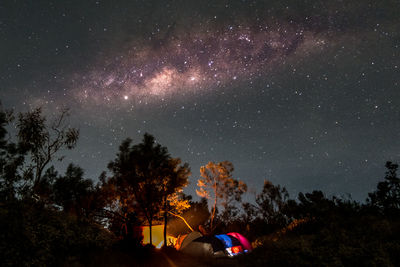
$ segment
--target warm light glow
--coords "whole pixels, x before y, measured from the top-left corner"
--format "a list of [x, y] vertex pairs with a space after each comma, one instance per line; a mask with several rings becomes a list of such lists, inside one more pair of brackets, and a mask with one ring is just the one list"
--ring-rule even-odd
[[[163, 235], [164, 225], [155, 225], [157, 226], [152, 226], [152, 241], [153, 245], [157, 248], [161, 248], [162, 247], [164, 243], [164, 239]], [[148, 226], [142, 226], [143, 240], [143, 245], [151, 243], [150, 242], [150, 227]], [[175, 245], [177, 239], [174, 237], [167, 234], [167, 244], [173, 246]]]
[[240, 246], [235, 246], [231, 248], [232, 252], [232, 253], [236, 254], [242, 252], [242, 247]]

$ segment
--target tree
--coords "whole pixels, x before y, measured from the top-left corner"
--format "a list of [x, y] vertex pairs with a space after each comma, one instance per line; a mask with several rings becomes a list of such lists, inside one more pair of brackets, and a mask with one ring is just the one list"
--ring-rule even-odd
[[338, 214], [337, 210], [338, 204], [342, 205], [344, 202], [335, 197], [327, 198], [323, 192], [315, 189], [312, 193], [298, 193], [298, 201], [292, 200], [293, 199], [288, 200], [284, 208], [283, 213], [290, 218], [295, 219], [303, 219], [321, 221], [326, 221], [326, 218], [334, 216]]
[[[79, 136], [79, 131], [74, 128], [67, 127], [65, 120], [68, 115], [68, 109], [63, 109], [53, 122], [48, 125], [47, 126], [45, 117], [42, 114], [42, 110], [40, 107], [28, 112], [19, 114], [17, 126], [19, 145], [21, 149], [27, 152], [30, 157], [30, 161], [25, 177], [32, 177], [33, 181], [33, 195], [38, 191], [41, 183], [42, 175], [46, 167], [54, 158], [59, 151], [64, 148], [71, 149], [75, 147]], [[58, 160], [62, 160], [61, 156]]]
[[210, 218], [210, 214], [208, 206], [207, 199], [202, 197], [199, 201], [193, 201], [191, 195], [186, 195], [182, 193], [179, 193], [179, 198], [188, 202], [189, 203], [189, 207], [183, 211], [183, 213], [179, 216], [174, 216], [177, 218], [173, 222], [169, 227], [170, 233], [174, 233], [176, 235], [180, 235], [184, 233], [187, 233], [195, 229], [201, 231], [199, 227], [205, 224], [208, 219]]
[[91, 203], [92, 199], [92, 194], [94, 194], [94, 187], [92, 181], [83, 177], [84, 173], [83, 169], [71, 163], [67, 168], [65, 175], [57, 178], [54, 183], [53, 188], [54, 200], [55, 204], [59, 205], [63, 208], [64, 212], [75, 215], [79, 217], [84, 216], [88, 218], [92, 207]]
[[397, 177], [398, 164], [393, 163], [389, 161], [386, 164], [387, 172], [386, 170], [385, 181], [379, 182], [377, 186], [377, 191], [368, 194], [369, 196], [367, 202], [372, 206], [376, 207], [381, 210], [386, 214], [394, 215], [399, 212], [400, 208], [400, 178]]
[[254, 221], [257, 216], [257, 210], [256, 206], [251, 203], [246, 202], [242, 204], [243, 214], [242, 212], [241, 221], [243, 225], [245, 225], [247, 230], [251, 229], [250, 228], [250, 226]]
[[219, 163], [210, 162], [205, 166], [201, 166], [200, 170], [200, 174], [202, 178], [198, 179], [198, 183], [199, 189], [195, 192], [201, 197], [211, 199], [213, 203], [210, 221], [210, 230], [214, 231], [213, 224], [218, 206], [221, 206], [227, 210], [233, 201], [241, 201], [241, 195], [247, 191], [247, 185], [243, 182], [232, 178], [232, 173], [234, 169], [232, 163], [228, 161], [224, 161]]
[[150, 228], [150, 243], [152, 243], [152, 225], [155, 218], [168, 203], [168, 197], [179, 191], [182, 187], [186, 185], [189, 172], [187, 165], [180, 166], [180, 160], [171, 158], [166, 148], [156, 143], [153, 136], [145, 133], [142, 143], [131, 146], [132, 140], [127, 139], [121, 144], [117, 158], [108, 165], [113, 174], [108, 183], [112, 184], [115, 189], [116, 197], [120, 206], [128, 212], [136, 211], [146, 219]]
[[168, 215], [173, 214], [174, 216], [178, 216], [186, 209], [190, 207], [189, 202], [181, 198], [180, 198], [179, 194], [188, 183], [188, 178], [190, 175], [190, 169], [187, 163], [181, 166], [181, 160], [178, 158], [170, 158], [166, 169], [164, 170], [162, 191], [160, 193], [162, 197], [163, 208], [164, 226], [164, 246], [167, 246], [166, 237], [167, 226], [168, 220]]
[[258, 206], [258, 209], [264, 220], [267, 224], [272, 225], [279, 226], [283, 226], [285, 222], [285, 219], [282, 213], [282, 209], [283, 209], [289, 197], [289, 195], [285, 187], [280, 187], [279, 185], [275, 186], [270, 181], [264, 180], [263, 191], [256, 196], [256, 202]]
[[186, 225], [188, 227], [193, 231], [193, 230], [184, 217], [181, 216], [183, 212], [189, 208], [190, 208], [190, 205], [189, 200], [183, 198], [183, 195], [181, 190], [178, 191], [166, 197], [164, 201], [165, 201], [163, 213], [164, 213], [164, 229], [163, 233], [164, 241], [164, 246], [167, 246], [167, 240], [166, 236], [168, 219], [168, 215], [170, 214], [182, 220]]
[[3, 110], [0, 103], [0, 199], [6, 201], [10, 201], [16, 199], [16, 194], [21, 192], [24, 187], [21, 181], [23, 178], [21, 174], [21, 169], [23, 165], [24, 161], [24, 154], [15, 143], [9, 141], [9, 138], [7, 138], [8, 133], [6, 128], [13, 119], [12, 112], [8, 112]]

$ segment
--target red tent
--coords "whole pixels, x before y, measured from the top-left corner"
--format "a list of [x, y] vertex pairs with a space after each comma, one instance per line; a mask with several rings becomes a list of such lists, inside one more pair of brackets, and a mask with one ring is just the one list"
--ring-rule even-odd
[[242, 245], [242, 246], [246, 253], [246, 249], [248, 252], [252, 250], [252, 246], [250, 242], [242, 235], [238, 233], [232, 232], [233, 233], [229, 233], [226, 235], [232, 236], [239, 240], [239, 241]]

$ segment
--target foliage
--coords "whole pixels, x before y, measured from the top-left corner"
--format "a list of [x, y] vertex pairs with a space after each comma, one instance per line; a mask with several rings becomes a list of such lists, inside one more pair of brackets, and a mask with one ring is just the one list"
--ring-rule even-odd
[[91, 180], [83, 178], [84, 171], [80, 167], [70, 164], [67, 168], [65, 175], [57, 178], [53, 185], [53, 193], [54, 203], [62, 207], [63, 211], [75, 216], [89, 218], [93, 216], [95, 211], [102, 207], [98, 207], [98, 199], [96, 196], [95, 188]]
[[30, 202], [18, 200], [0, 206], [0, 226], [2, 230], [0, 234], [0, 247], [2, 262], [2, 266], [52, 266], [69, 265], [68, 262], [80, 261], [87, 253], [96, 249], [101, 250], [111, 245], [112, 237], [109, 233], [97, 225], [82, 221], [78, 221], [67, 214], [57, 211], [52, 210], [35, 202]]
[[24, 190], [23, 178], [21, 174], [22, 167], [24, 162], [24, 154], [15, 143], [10, 142], [8, 137], [8, 133], [6, 128], [13, 119], [11, 112], [7, 112], [2, 109], [0, 104], [0, 201], [14, 201], [18, 194], [22, 193]]
[[327, 220], [320, 224], [316, 224], [311, 221], [306, 225], [302, 224], [276, 239], [268, 235], [262, 242], [262, 246], [257, 247], [252, 254], [243, 258], [241, 263], [245, 266], [363, 266], [397, 266], [399, 262], [398, 254], [400, 251], [399, 243], [400, 239], [399, 222], [385, 220], [379, 217], [364, 215], [354, 210], [352, 216], [346, 216], [337, 212], [332, 212], [332, 216]]
[[279, 227], [283, 227], [286, 223], [286, 218], [283, 214], [282, 211], [285, 206], [288, 199], [289, 195], [285, 187], [280, 187], [279, 185], [275, 186], [270, 181], [264, 180], [263, 191], [256, 196], [256, 202], [258, 206], [258, 210], [262, 217], [263, 221], [270, 225], [275, 225]]
[[[208, 207], [207, 199], [202, 198], [198, 201], [193, 201], [192, 196], [182, 194], [181, 199], [189, 202], [189, 208], [185, 209], [181, 215], [185, 220], [191, 227], [194, 231], [200, 231], [199, 227], [200, 227], [206, 223], [210, 216], [210, 213]], [[192, 231], [187, 226], [181, 219], [177, 218], [172, 218], [171, 222], [169, 223], [168, 230], [169, 233], [176, 236], [188, 233]]]
[[183, 189], [188, 183], [188, 178], [190, 175], [190, 169], [187, 163], [181, 166], [181, 160], [178, 158], [170, 158], [168, 166], [164, 171], [163, 182], [162, 180], [163, 185], [160, 193], [162, 197], [162, 208], [164, 220], [164, 246], [167, 246], [167, 241], [166, 236], [168, 221], [168, 216], [171, 214], [180, 217], [180, 216], [184, 210], [190, 207], [188, 200], [183, 199], [181, 194]]
[[377, 208], [387, 215], [396, 216], [400, 215], [400, 180], [397, 176], [398, 165], [388, 161], [386, 164], [387, 171], [385, 176], [384, 181], [378, 183], [376, 191], [368, 194], [369, 196], [367, 200], [367, 203], [372, 206]]
[[190, 173], [187, 164], [180, 165], [180, 160], [171, 158], [166, 148], [156, 143], [154, 137], [145, 133], [142, 143], [132, 146], [130, 139], [125, 140], [121, 145], [116, 159], [109, 164], [109, 168], [114, 175], [106, 182], [112, 185], [117, 200], [120, 206], [129, 213], [134, 211], [146, 219], [150, 227], [150, 243], [151, 241], [151, 227], [161, 210], [167, 211], [168, 197], [181, 190], [187, 183], [187, 178]]
[[[31, 266], [68, 265], [84, 256], [88, 251], [106, 248], [112, 241], [112, 236], [96, 224], [85, 220], [79, 220], [74, 216], [55, 209], [54, 200], [59, 201], [61, 191], [66, 199], [79, 194], [79, 183], [75, 185], [75, 181], [61, 185], [57, 172], [52, 166], [42, 174], [47, 164], [51, 162], [58, 151], [65, 147], [70, 149], [75, 145], [78, 135], [77, 130], [63, 126], [65, 111], [61, 114], [55, 124], [48, 126], [39, 108], [31, 112], [20, 113], [17, 125], [18, 143], [11, 143], [12, 138], [7, 136], [6, 128], [13, 118], [11, 112], [0, 111], [0, 226], [2, 230], [0, 234], [0, 256], [3, 260], [2, 265], [9, 266]], [[74, 201], [75, 206], [82, 205], [81, 199]], [[78, 179], [78, 182], [86, 183], [88, 180]], [[29, 196], [39, 196], [39, 198], [33, 198]], [[82, 178], [78, 171], [78, 177]]]
[[79, 131], [74, 128], [67, 127], [65, 120], [68, 115], [68, 109], [63, 109], [55, 120], [49, 124], [46, 124], [46, 118], [43, 116], [41, 108], [37, 108], [29, 112], [19, 114], [17, 126], [18, 136], [18, 144], [22, 150], [28, 154], [30, 159], [28, 168], [25, 171], [25, 177], [33, 179], [32, 189], [34, 194], [37, 194], [40, 190], [42, 175], [46, 167], [54, 158], [59, 151], [64, 148], [71, 149], [75, 147], [79, 136]]
[[199, 188], [196, 192], [199, 196], [213, 200], [210, 222], [210, 230], [213, 231], [215, 226], [213, 224], [218, 206], [224, 207], [225, 217], [231, 217], [233, 214], [229, 214], [233, 209], [233, 201], [241, 202], [241, 197], [247, 190], [247, 186], [244, 182], [236, 180], [231, 176], [234, 169], [232, 163], [228, 161], [224, 161], [219, 163], [210, 162], [205, 166], [201, 166], [200, 170], [201, 178], [199, 179], [197, 184]]
[[[183, 194], [184, 193], [180, 192], [179, 193], [175, 193], [167, 198], [167, 206], [165, 207], [164, 214], [165, 221], [164, 222], [164, 227], [167, 228], [167, 219], [168, 214], [170, 214], [183, 220], [187, 227], [191, 230], [193, 230], [186, 220], [182, 215], [184, 211], [190, 208], [190, 204], [188, 199], [185, 199]], [[166, 233], [166, 229], [164, 229], [164, 233]]]
[[[285, 188], [265, 180], [261, 193], [256, 195], [255, 203], [241, 203], [241, 199], [248, 186], [232, 177], [233, 167], [231, 162], [209, 163], [201, 168], [201, 177], [198, 181], [197, 194], [203, 197], [199, 202], [182, 193], [183, 187], [187, 185], [190, 172], [188, 165], [170, 156], [166, 148], [156, 143], [153, 136], [146, 134], [141, 144], [131, 145], [130, 138], [123, 142], [115, 160], [108, 165], [114, 176], [108, 178], [103, 172], [97, 185], [85, 178], [83, 169], [73, 164], [69, 165], [64, 175], [59, 175], [56, 169], [48, 166], [61, 149], [74, 147], [78, 136], [77, 130], [65, 126], [64, 119], [67, 114], [64, 110], [53, 124], [48, 125], [40, 109], [19, 115], [17, 126], [18, 143], [13, 143], [7, 132], [7, 127], [13, 119], [12, 113], [0, 109], [0, 229], [0, 256], [4, 266], [76, 266], [93, 264], [100, 265], [129, 265], [137, 258], [142, 264], [164, 262], [166, 257], [149, 247], [140, 247], [141, 233], [136, 229], [146, 220], [150, 225], [163, 216], [170, 233], [181, 234], [188, 232], [188, 228], [177, 216], [181, 216], [191, 226], [207, 234], [202, 225], [210, 218], [211, 229], [223, 232], [238, 231], [251, 239], [256, 247], [252, 253], [233, 259], [210, 260], [206, 265], [247, 266], [400, 266], [400, 180], [397, 176], [398, 164], [387, 162], [387, 170], [384, 181], [379, 182], [375, 191], [368, 194], [367, 204], [361, 204], [349, 199], [327, 196], [321, 191], [299, 194], [297, 199], [290, 199]], [[193, 262], [171, 248], [164, 248], [164, 252], [174, 256], [174, 260], [184, 259]], [[117, 242], [112, 233], [121, 234], [125, 237]], [[207, 200], [213, 200], [213, 205], [210, 213]], [[109, 254], [116, 261], [105, 260]], [[116, 260], [122, 256], [126, 262]], [[218, 207], [222, 210], [218, 217]]]

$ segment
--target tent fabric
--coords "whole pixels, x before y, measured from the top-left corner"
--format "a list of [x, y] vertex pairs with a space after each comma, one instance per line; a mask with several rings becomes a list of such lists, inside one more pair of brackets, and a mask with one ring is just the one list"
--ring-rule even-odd
[[236, 237], [234, 238], [238, 239], [246, 253], [246, 249], [248, 251], [250, 251], [252, 250], [252, 246], [250, 242], [242, 235], [239, 233], [233, 232], [226, 234], [229, 236]]
[[185, 241], [187, 237], [183, 240], [182, 245], [180, 249], [181, 252], [192, 255], [192, 256], [205, 257], [212, 257], [225, 256], [225, 248], [223, 244], [220, 240], [213, 236], [202, 236], [193, 240], [184, 246], [183, 246]]
[[226, 252], [227, 252], [228, 256], [234, 256], [239, 254], [243, 252], [243, 249], [241, 244], [239, 240], [232, 236], [229, 236], [225, 234], [220, 234], [222, 235], [216, 235], [215, 237], [219, 239], [224, 244]]
[[175, 248], [176, 250], [180, 250], [181, 248], [182, 243], [183, 241], [187, 236], [187, 234], [182, 235], [178, 236], [178, 237], [175, 244]]
[[179, 237], [176, 244], [176, 248], [182, 252], [193, 256], [204, 257], [233, 256], [237, 255], [243, 252], [247, 252], [252, 250], [250, 242], [242, 235], [238, 233], [234, 233], [224, 234], [213, 236], [203, 236], [198, 232], [192, 232], [188, 234], [180, 237]]
[[203, 236], [200, 232], [194, 231], [185, 236], [184, 238], [181, 242], [178, 249], [181, 250], [183, 249], [194, 240]]
[[191, 242], [182, 249], [180, 251], [186, 254], [188, 254], [192, 256], [203, 257], [212, 257], [214, 254], [214, 252], [211, 244], [209, 243], [197, 242]]
[[225, 248], [229, 248], [233, 246], [232, 241], [232, 239], [228, 236], [224, 234], [219, 234], [221, 235], [215, 235], [215, 237], [219, 239], [224, 245]]
[[226, 250], [225, 249], [224, 243], [219, 240], [219, 239], [214, 236], [203, 236], [201, 237], [196, 239], [192, 242], [208, 243], [211, 244], [212, 248], [213, 248], [213, 252], [222, 251]]

